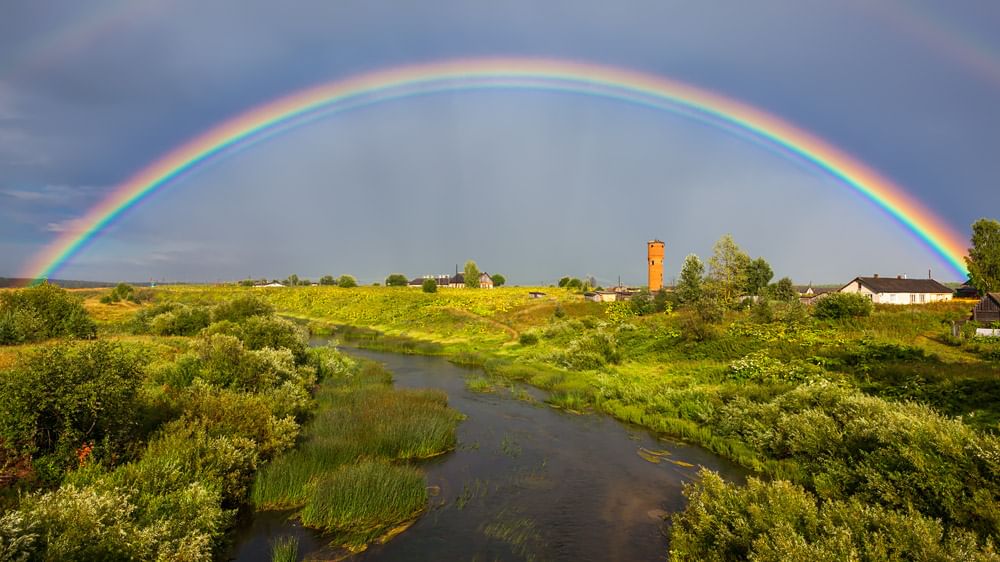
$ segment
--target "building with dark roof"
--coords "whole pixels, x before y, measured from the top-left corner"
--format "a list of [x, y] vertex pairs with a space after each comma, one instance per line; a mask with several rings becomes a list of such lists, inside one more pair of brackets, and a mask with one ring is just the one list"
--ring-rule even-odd
[[1000, 293], [996, 292], [992, 292], [986, 294], [975, 306], [973, 310], [973, 320], [977, 322], [1000, 322]]
[[950, 301], [953, 296], [953, 290], [933, 279], [909, 279], [904, 276], [890, 277], [881, 277], [877, 274], [871, 277], [858, 277], [839, 289], [839, 292], [861, 294], [867, 296], [873, 303], [884, 304], [919, 304], [944, 301]]

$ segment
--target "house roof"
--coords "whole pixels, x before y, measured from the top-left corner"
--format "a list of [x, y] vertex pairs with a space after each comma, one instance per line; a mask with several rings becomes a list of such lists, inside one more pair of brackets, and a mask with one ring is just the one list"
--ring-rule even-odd
[[452, 284], [461, 284], [465, 282], [464, 275], [465, 274], [460, 272], [451, 277], [449, 281]]
[[1000, 292], [991, 292], [986, 294], [987, 295], [983, 297], [984, 299], [988, 298], [998, 305], [999, 307], [1000, 305]]
[[937, 281], [932, 279], [914, 279], [886, 277], [859, 277], [851, 282], [857, 281], [875, 293], [953, 293], [951, 289]]

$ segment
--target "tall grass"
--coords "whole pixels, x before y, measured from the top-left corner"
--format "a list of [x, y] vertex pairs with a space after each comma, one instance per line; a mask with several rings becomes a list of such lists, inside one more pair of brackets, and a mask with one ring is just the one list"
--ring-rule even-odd
[[368, 461], [362, 463], [342, 466], [315, 479], [309, 486], [308, 499], [301, 513], [302, 522], [309, 527], [320, 528], [333, 534], [337, 543], [352, 548], [358, 548], [384, 535], [415, 517], [425, 508], [428, 497], [423, 474], [415, 468]]
[[391, 377], [379, 363], [363, 362], [350, 373], [325, 380], [316, 394], [317, 413], [305, 429], [302, 445], [260, 469], [251, 491], [251, 502], [259, 509], [303, 508], [300, 515], [304, 524], [333, 532], [337, 543], [355, 549], [387, 533], [418, 514], [426, 506], [427, 492], [422, 474], [416, 469], [390, 463], [432, 457], [453, 449], [456, 444], [455, 428], [462, 415], [447, 407], [447, 394], [436, 390], [397, 390], [390, 385]]
[[294, 537], [280, 537], [271, 543], [271, 562], [294, 562], [298, 560], [298, 539]]

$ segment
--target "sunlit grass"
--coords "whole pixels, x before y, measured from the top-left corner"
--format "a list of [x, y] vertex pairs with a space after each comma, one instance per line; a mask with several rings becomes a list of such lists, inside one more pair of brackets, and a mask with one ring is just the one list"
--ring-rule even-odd
[[298, 558], [298, 539], [294, 537], [280, 537], [271, 543], [271, 562], [295, 562]]
[[417, 516], [426, 507], [428, 496], [423, 474], [415, 468], [368, 461], [357, 464], [344, 465], [313, 480], [308, 487], [306, 503], [300, 515], [304, 525], [330, 532], [334, 537], [335, 542], [348, 547], [357, 548], [383, 536]]

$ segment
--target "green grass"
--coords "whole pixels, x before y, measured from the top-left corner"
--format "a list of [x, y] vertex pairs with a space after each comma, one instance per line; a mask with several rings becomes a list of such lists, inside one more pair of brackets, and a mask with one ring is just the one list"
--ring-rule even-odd
[[465, 379], [465, 386], [469, 391], [479, 393], [491, 393], [496, 392], [496, 388], [487, 378], [480, 376], [474, 376]]
[[298, 559], [298, 539], [294, 537], [280, 537], [271, 543], [271, 562], [296, 562]]
[[427, 499], [426, 485], [421, 471], [399, 463], [436, 456], [453, 449], [456, 444], [455, 429], [462, 416], [447, 406], [447, 395], [441, 391], [414, 389], [398, 390], [391, 387], [391, 376], [379, 363], [363, 362], [354, 371], [325, 381], [316, 393], [317, 413], [305, 428], [301, 445], [260, 468], [251, 490], [251, 502], [258, 509], [301, 508], [300, 517], [305, 525], [330, 531], [336, 544], [352, 549], [359, 549], [369, 542], [392, 533], [424, 510]]
[[406, 525], [426, 508], [428, 496], [423, 474], [415, 468], [368, 461], [357, 464], [344, 465], [317, 478], [309, 484], [308, 499], [300, 514], [303, 524], [332, 534], [334, 542], [352, 549], [357, 549]]

